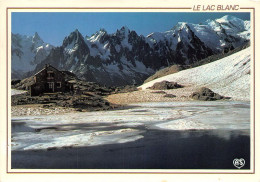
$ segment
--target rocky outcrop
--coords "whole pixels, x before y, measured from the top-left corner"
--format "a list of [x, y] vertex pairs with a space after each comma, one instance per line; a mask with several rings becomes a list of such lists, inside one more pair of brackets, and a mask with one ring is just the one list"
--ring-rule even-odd
[[58, 106], [75, 108], [78, 110], [82, 111], [83, 110], [91, 111], [96, 110], [107, 110], [113, 108], [108, 101], [105, 100], [101, 97], [97, 95], [95, 95], [91, 93], [84, 93], [84, 94], [73, 96], [66, 97], [65, 99], [62, 99], [56, 102]]
[[148, 82], [164, 76], [171, 74], [176, 73], [184, 69], [188, 68], [187, 66], [181, 65], [173, 65], [162, 69], [158, 71], [153, 75], [147, 78], [144, 82], [145, 83], [147, 83]]
[[155, 84], [151, 87], [149, 87], [149, 89], [156, 90], [160, 90], [175, 89], [184, 87], [176, 82], [163, 81], [161, 82], [153, 83]]
[[133, 92], [138, 90], [136, 86], [134, 85], [127, 85], [123, 87], [117, 87], [114, 92], [115, 93], [122, 93]]
[[56, 93], [50, 94], [46, 94], [42, 96], [36, 96], [32, 97], [27, 94], [13, 95], [11, 101], [12, 106], [18, 105], [37, 104], [42, 104], [43, 107], [56, 107], [58, 106], [70, 108], [74, 108], [77, 110], [84, 111], [105, 110], [111, 109], [117, 106], [111, 104], [100, 96], [93, 93], [88, 93], [86, 92], [82, 94], [76, 94], [76, 95]]
[[18, 84], [22, 81], [20, 80], [13, 79], [15, 80], [11, 80], [11, 86]]
[[195, 100], [208, 101], [212, 101], [226, 99], [230, 99], [230, 97], [228, 97], [222, 96], [218, 94], [213, 92], [213, 91], [208, 88], [204, 87], [200, 88], [197, 92], [192, 93], [192, 95], [190, 97]]
[[19, 81], [20, 82], [12, 82], [12, 88], [20, 90], [29, 90], [30, 86], [35, 83], [34, 82], [33, 76], [32, 76], [30, 77], [29, 77]]

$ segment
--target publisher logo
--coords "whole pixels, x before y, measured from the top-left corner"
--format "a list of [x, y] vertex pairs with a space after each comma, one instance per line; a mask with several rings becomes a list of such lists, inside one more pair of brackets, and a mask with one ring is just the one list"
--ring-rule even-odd
[[236, 168], [240, 169], [241, 168], [245, 165], [245, 160], [243, 158], [237, 159], [237, 158], [233, 160], [233, 164]]

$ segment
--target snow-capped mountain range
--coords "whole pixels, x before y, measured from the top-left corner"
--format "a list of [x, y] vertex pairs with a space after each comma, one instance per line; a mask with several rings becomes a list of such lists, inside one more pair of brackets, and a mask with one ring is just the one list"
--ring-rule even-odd
[[231, 16], [226, 16], [215, 20], [208, 20], [201, 24], [196, 24], [181, 22], [174, 26], [171, 30], [164, 32], [156, 32], [152, 33], [147, 36], [139, 35], [134, 31], [129, 29], [125, 26], [110, 35], [103, 29], [98, 31], [90, 37], [84, 37], [77, 29], [64, 39], [63, 44], [59, 47], [55, 47], [43, 42], [37, 34], [32, 37], [28, 37], [17, 35], [12, 35], [12, 71], [14, 72], [19, 70], [28, 71], [32, 74], [43, 68], [44, 64], [48, 63], [61, 70], [68, 70], [74, 73], [80, 78], [108, 85], [115, 85], [138, 84], [156, 71], [164, 67], [174, 64], [190, 64], [214, 54], [228, 51], [237, 47], [241, 46], [250, 41], [250, 21], [244, 21], [238, 18]]
[[12, 77], [20, 77], [25, 73], [29, 71], [33, 71], [35, 69], [36, 65], [46, 58], [53, 46], [49, 44], [44, 42], [40, 37], [37, 32], [32, 36], [28, 36], [17, 34], [12, 34], [11, 40], [12, 40], [11, 48], [12, 60]]

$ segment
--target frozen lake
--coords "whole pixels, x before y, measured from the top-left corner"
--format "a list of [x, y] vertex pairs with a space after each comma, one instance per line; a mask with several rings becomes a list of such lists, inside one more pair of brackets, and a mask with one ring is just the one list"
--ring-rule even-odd
[[121, 110], [92, 112], [70, 113], [62, 115], [48, 116], [38, 116], [12, 117], [12, 168], [68, 168], [75, 169], [79, 168], [92, 169], [235, 169], [232, 162], [234, 158], [245, 158], [246, 164], [243, 168], [248, 169], [250, 165], [250, 102], [220, 101], [222, 102], [188, 102], [144, 103], [129, 105], [129, 107]]

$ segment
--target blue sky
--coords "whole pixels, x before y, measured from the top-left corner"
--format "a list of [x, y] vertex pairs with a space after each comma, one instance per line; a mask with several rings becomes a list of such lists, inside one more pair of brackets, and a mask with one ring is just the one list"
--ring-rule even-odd
[[127, 26], [129, 29], [134, 30], [140, 35], [141, 34], [145, 36], [152, 32], [163, 32], [169, 30], [178, 22], [202, 23], [208, 19], [214, 19], [219, 18], [225, 15], [232, 15], [245, 20], [250, 20], [250, 13], [164, 13], [160, 12], [156, 13], [138, 13], [134, 12], [128, 13], [123, 12], [103, 13], [105, 12], [71, 13], [66, 12], [64, 13], [55, 12], [57, 13], [48, 12], [44, 13], [34, 12], [16, 12], [12, 14], [12, 33], [18, 33], [24, 35], [33, 35], [36, 31], [44, 41], [53, 45], [58, 46], [62, 44], [63, 39], [76, 29], [80, 31], [85, 38], [86, 35], [90, 36], [101, 28], [106, 29], [108, 33], [114, 33], [115, 31], [123, 26]]

